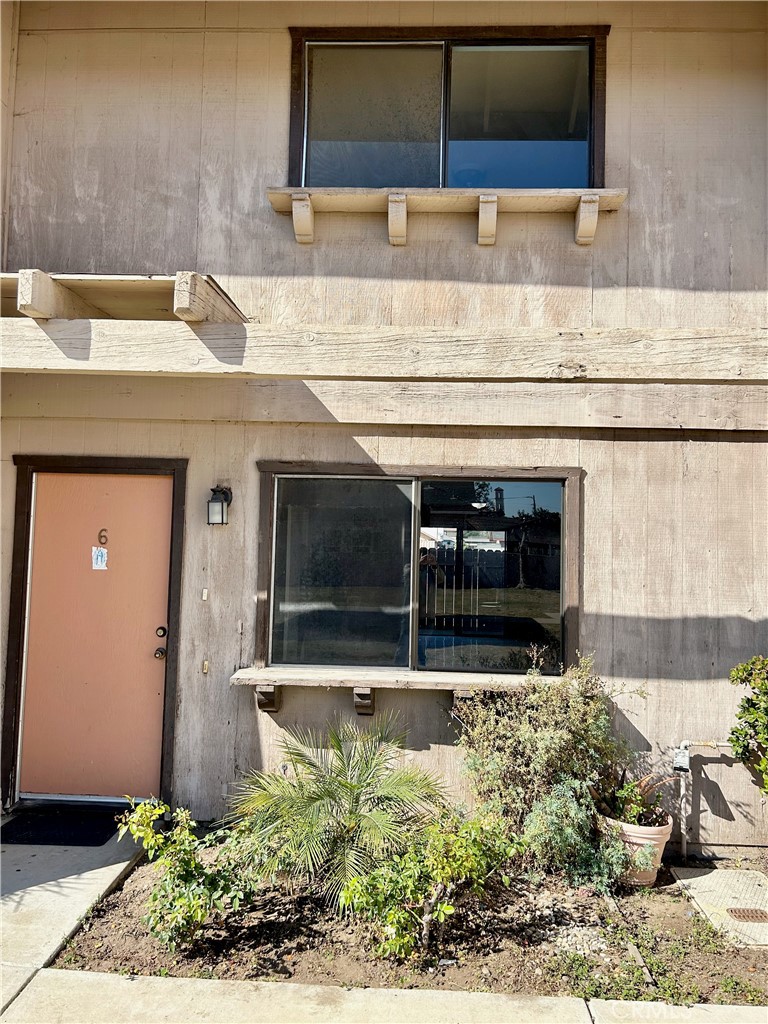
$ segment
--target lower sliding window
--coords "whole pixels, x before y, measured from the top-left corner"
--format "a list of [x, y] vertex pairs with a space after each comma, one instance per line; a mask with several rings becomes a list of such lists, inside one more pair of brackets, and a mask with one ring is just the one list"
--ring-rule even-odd
[[275, 479], [274, 539], [270, 641], [270, 664], [368, 666], [495, 673], [524, 672], [531, 666], [531, 649], [540, 651], [545, 670], [555, 670], [562, 659], [563, 480], [551, 479], [403, 479], [370, 477], [277, 475]]

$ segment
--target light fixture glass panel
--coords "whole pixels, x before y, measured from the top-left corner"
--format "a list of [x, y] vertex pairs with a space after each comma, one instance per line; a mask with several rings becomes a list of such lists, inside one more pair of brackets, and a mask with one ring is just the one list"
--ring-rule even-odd
[[412, 520], [412, 483], [403, 481], [347, 478], [284, 478], [277, 480], [276, 526], [271, 663], [288, 664], [408, 666], [409, 656], [411, 526]]
[[436, 187], [440, 185], [440, 150], [443, 46], [439, 45], [309, 45], [307, 54], [308, 76], [308, 116], [305, 184], [315, 186], [402, 187]]
[[228, 507], [226, 501], [212, 500], [208, 500], [208, 525], [228, 525]]
[[454, 671], [522, 672], [532, 667], [528, 650], [533, 645], [544, 650], [544, 671], [556, 671], [561, 659], [561, 601], [562, 483], [532, 480], [504, 481], [458, 479], [422, 482], [421, 523], [419, 543], [418, 668]]
[[451, 55], [450, 105], [447, 150], [447, 187], [490, 187], [531, 188], [584, 187], [590, 185], [590, 88], [589, 77], [590, 53], [588, 44], [552, 44], [548, 45], [452, 46]]

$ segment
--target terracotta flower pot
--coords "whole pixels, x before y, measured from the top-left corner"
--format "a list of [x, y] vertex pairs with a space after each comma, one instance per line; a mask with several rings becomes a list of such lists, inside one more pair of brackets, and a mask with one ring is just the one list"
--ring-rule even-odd
[[625, 880], [629, 885], [640, 886], [652, 886], [656, 879], [663, 852], [672, 830], [673, 824], [671, 816], [667, 816], [667, 822], [661, 826], [647, 826], [631, 824], [607, 819], [610, 824], [618, 828], [621, 838], [632, 857], [640, 851], [648, 847], [652, 847], [652, 866], [646, 869], [630, 868]]

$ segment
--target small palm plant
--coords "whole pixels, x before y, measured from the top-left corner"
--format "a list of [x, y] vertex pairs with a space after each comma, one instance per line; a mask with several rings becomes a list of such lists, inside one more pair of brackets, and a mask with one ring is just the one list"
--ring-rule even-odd
[[257, 873], [269, 877], [281, 876], [321, 886], [329, 902], [338, 902], [341, 891], [352, 879], [366, 875], [383, 859], [402, 851], [415, 833], [433, 819], [446, 802], [441, 781], [416, 766], [401, 763], [400, 753], [406, 738], [394, 716], [375, 719], [365, 731], [352, 722], [332, 723], [324, 737], [312, 731], [288, 731], [281, 744], [286, 761], [285, 774], [253, 772], [241, 783], [233, 804], [233, 815], [240, 819], [238, 831], [248, 839]]

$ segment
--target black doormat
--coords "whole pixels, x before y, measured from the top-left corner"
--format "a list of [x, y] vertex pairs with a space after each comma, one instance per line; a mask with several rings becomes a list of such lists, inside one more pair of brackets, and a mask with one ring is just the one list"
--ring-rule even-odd
[[120, 811], [115, 807], [92, 809], [62, 806], [20, 811], [0, 827], [0, 843], [7, 845], [75, 846], [96, 847], [104, 845], [117, 831], [118, 826], [115, 817]]

